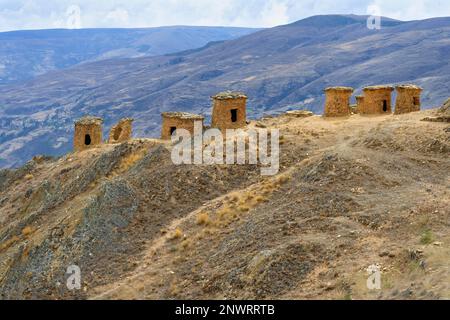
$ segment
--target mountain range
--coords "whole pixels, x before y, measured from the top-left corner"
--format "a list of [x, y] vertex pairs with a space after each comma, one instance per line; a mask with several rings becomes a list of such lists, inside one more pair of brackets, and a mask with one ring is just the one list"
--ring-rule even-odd
[[27, 80], [54, 70], [64, 69], [78, 64], [114, 58], [128, 58], [161, 55], [201, 47], [210, 42], [229, 40], [251, 33], [260, 29], [225, 27], [205, 27], [173, 26], [171, 27], [164, 27], [133, 29], [65, 29], [17, 31], [0, 33], [0, 85]]
[[312, 16], [291, 24], [258, 31], [232, 40], [210, 43], [201, 48], [149, 57], [118, 57], [76, 65], [67, 69], [48, 72], [33, 79], [0, 87], [0, 166], [7, 167], [20, 165], [36, 154], [60, 155], [72, 149], [73, 120], [87, 114], [103, 117], [105, 134], [116, 121], [123, 117], [135, 117], [134, 135], [141, 137], [158, 137], [161, 122], [160, 113], [166, 111], [186, 111], [205, 114], [209, 119], [210, 109], [210, 96], [222, 90], [242, 90], [249, 96], [248, 113], [250, 118], [297, 109], [307, 109], [321, 114], [324, 100], [323, 89], [329, 86], [342, 85], [354, 87], [357, 94], [364, 86], [378, 84], [414, 83], [423, 87], [423, 108], [438, 106], [448, 97], [450, 78], [450, 17], [406, 22], [383, 18], [381, 30], [369, 30], [366, 24], [367, 17], [347, 15]]

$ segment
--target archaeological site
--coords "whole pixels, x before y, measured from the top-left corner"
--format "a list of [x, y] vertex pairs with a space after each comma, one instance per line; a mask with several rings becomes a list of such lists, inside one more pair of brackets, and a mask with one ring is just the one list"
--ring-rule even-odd
[[395, 110], [395, 114], [400, 114], [418, 111], [420, 111], [421, 101], [421, 93], [423, 89], [415, 85], [400, 85], [396, 87], [397, 94]]
[[350, 113], [350, 99], [353, 92], [353, 88], [347, 87], [330, 87], [325, 89], [325, 93], [326, 97], [324, 115], [326, 117], [348, 116]]
[[[325, 88], [325, 100], [324, 117], [344, 117], [352, 114], [371, 115], [393, 113], [391, 104], [394, 87], [385, 85], [364, 87], [363, 94], [356, 96], [356, 105], [350, 105], [350, 100], [354, 91], [351, 87], [336, 86]], [[212, 96], [212, 108], [211, 127], [222, 130], [241, 128], [247, 126], [246, 108], [247, 96], [240, 92], [225, 91]], [[102, 129], [103, 119], [95, 117], [87, 116], [75, 122], [74, 151], [81, 151], [102, 143]], [[194, 125], [196, 121], [200, 121], [203, 130], [205, 116], [184, 112], [162, 112], [161, 140], [169, 140], [176, 129], [185, 129], [194, 134]], [[395, 114], [399, 114], [420, 111], [420, 105], [422, 88], [412, 84], [403, 84], [395, 87], [397, 91]], [[113, 144], [131, 140], [133, 118], [124, 118], [111, 128], [108, 143]]]
[[81, 151], [93, 147], [102, 143], [102, 128], [103, 120], [100, 118], [87, 116], [87, 117], [82, 118], [75, 122], [74, 145], [74, 151]]
[[110, 132], [109, 139], [109, 143], [120, 143], [128, 140], [131, 139], [132, 135], [132, 124], [134, 120], [131, 118], [124, 118], [119, 121], [115, 126], [113, 126]]
[[200, 115], [183, 112], [162, 112], [162, 118], [161, 139], [166, 140], [170, 139], [173, 133], [178, 129], [183, 129], [188, 130], [192, 135], [194, 132], [194, 125], [196, 121], [201, 121], [203, 127], [204, 116]]
[[394, 88], [391, 86], [378, 85], [380, 86], [370, 86], [363, 89], [363, 98], [361, 107], [358, 107], [358, 113], [368, 115], [373, 114], [384, 114], [392, 112], [391, 102], [392, 98], [391, 95]]
[[212, 117], [212, 122], [211, 127], [218, 128], [222, 130], [227, 129], [235, 129], [245, 127], [247, 119], [246, 116], [246, 107], [247, 97], [244, 93], [227, 91], [219, 93], [212, 97], [213, 102]]

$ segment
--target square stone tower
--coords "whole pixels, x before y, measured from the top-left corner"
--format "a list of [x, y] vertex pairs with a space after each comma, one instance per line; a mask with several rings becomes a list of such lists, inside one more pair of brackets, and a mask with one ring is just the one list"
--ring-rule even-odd
[[74, 145], [74, 149], [76, 152], [91, 148], [98, 145], [102, 144], [102, 128], [103, 120], [100, 118], [88, 116], [80, 119], [75, 122]]
[[129, 118], [124, 118], [119, 121], [115, 126], [113, 126], [110, 132], [109, 139], [108, 143], [120, 143], [128, 140], [131, 139], [132, 133], [132, 124], [134, 120], [135, 119]]
[[350, 98], [353, 92], [353, 88], [347, 87], [330, 87], [325, 89], [325, 94], [326, 94], [324, 114], [325, 117], [331, 117], [346, 116], [350, 115]]
[[225, 91], [217, 94], [211, 97], [213, 101], [212, 119], [211, 128], [219, 128], [220, 130], [241, 128], [246, 126], [246, 105], [247, 97], [244, 93]]
[[405, 85], [400, 85], [396, 87], [397, 93], [395, 112], [395, 114], [400, 114], [418, 111], [420, 111], [421, 103], [421, 93], [423, 90], [422, 88], [411, 84]]
[[197, 121], [201, 121], [202, 127], [203, 129], [203, 125], [204, 117], [201, 115], [194, 114], [183, 112], [163, 112], [162, 115], [162, 120], [161, 139], [166, 140], [170, 140], [173, 133], [178, 129], [185, 129], [189, 131], [193, 136], [194, 132], [194, 123]]
[[392, 113], [392, 108], [391, 104], [392, 98], [391, 96], [394, 89], [392, 86], [382, 85], [377, 86], [370, 86], [363, 89], [363, 93], [364, 95], [362, 108], [359, 111], [360, 114], [379, 114]]

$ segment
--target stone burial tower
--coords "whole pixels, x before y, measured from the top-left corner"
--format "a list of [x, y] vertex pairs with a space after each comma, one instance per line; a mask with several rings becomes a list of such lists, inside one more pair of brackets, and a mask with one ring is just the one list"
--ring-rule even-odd
[[103, 120], [100, 118], [87, 116], [80, 119], [75, 122], [74, 145], [74, 149], [76, 152], [85, 150], [98, 145], [102, 144], [102, 128]]
[[358, 113], [363, 114], [379, 114], [392, 113], [392, 108], [391, 104], [392, 98], [391, 96], [394, 89], [392, 86], [382, 85], [377, 86], [370, 86], [363, 89], [363, 95], [364, 93], [363, 102], [360, 109], [358, 106]]
[[134, 120], [135, 119], [129, 118], [124, 118], [119, 121], [116, 125], [112, 127], [111, 132], [110, 130], [109, 140], [108, 142], [112, 144], [116, 143], [120, 143], [128, 140], [131, 139], [132, 133], [132, 124]]
[[166, 140], [170, 140], [173, 133], [178, 129], [185, 129], [189, 131], [193, 136], [194, 132], [194, 125], [195, 121], [201, 121], [202, 127], [203, 127], [204, 116], [200, 115], [183, 112], [163, 112], [162, 115], [162, 120], [161, 139]]
[[408, 84], [406, 85], [400, 85], [396, 87], [397, 93], [396, 103], [395, 110], [395, 114], [400, 114], [418, 111], [420, 111], [421, 103], [421, 93], [423, 89], [415, 85]]
[[217, 128], [221, 130], [230, 129], [235, 129], [245, 127], [247, 123], [246, 114], [246, 108], [247, 96], [241, 92], [237, 92], [226, 91], [217, 94], [211, 97], [213, 101], [212, 111], [211, 128]]
[[325, 89], [325, 96], [326, 94], [325, 102], [324, 117], [333, 117], [346, 116], [350, 115], [350, 99], [353, 92], [353, 88], [347, 87], [330, 87]]

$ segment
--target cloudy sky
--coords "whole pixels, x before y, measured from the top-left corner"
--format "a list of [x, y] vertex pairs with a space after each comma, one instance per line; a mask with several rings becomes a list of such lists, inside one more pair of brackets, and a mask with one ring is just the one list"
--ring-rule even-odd
[[420, 19], [441, 16], [450, 16], [450, 0], [445, 0], [0, 0], [0, 31], [27, 29], [62, 28], [128, 27], [148, 27], [168, 25], [191, 25], [269, 27], [295, 21], [313, 15], [339, 13], [367, 14], [378, 8], [382, 15], [403, 20]]

